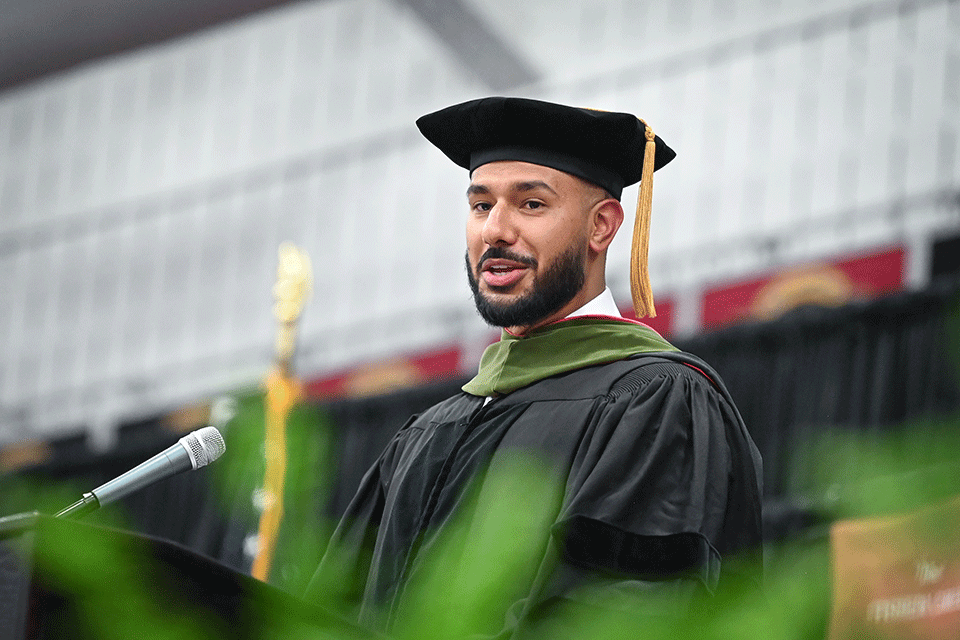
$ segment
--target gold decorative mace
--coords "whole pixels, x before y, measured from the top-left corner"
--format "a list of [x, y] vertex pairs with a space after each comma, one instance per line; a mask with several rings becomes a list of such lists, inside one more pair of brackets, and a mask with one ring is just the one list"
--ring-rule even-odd
[[267, 582], [283, 514], [283, 501], [287, 459], [286, 444], [286, 421], [291, 409], [302, 397], [302, 385], [291, 374], [290, 363], [296, 346], [297, 324], [312, 287], [312, 272], [309, 258], [305, 252], [290, 243], [283, 243], [279, 248], [277, 279], [273, 292], [275, 299], [274, 312], [279, 324], [276, 345], [276, 362], [266, 381], [265, 449], [264, 500], [258, 528], [258, 548], [251, 572], [254, 577]]

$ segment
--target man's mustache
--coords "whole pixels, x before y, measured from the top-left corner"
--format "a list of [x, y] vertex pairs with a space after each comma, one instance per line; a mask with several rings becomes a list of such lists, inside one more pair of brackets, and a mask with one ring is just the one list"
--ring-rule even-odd
[[499, 247], [492, 247], [482, 254], [475, 269], [479, 272], [484, 262], [489, 259], [498, 259], [509, 260], [535, 268], [537, 267], [538, 263], [534, 258], [517, 254], [507, 249]]

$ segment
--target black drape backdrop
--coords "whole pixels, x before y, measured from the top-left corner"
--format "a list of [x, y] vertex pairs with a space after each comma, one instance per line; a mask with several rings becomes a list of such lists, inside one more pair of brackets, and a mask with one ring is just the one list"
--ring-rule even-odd
[[[764, 458], [767, 533], [772, 540], [791, 536], [817, 520], [823, 494], [812, 481], [816, 456], [799, 454], [817, 450], [806, 443], [831, 428], [879, 439], [908, 423], [954, 416], [960, 408], [960, 282], [951, 279], [924, 290], [832, 309], [803, 308], [773, 322], [736, 327], [679, 341], [677, 345], [709, 361], [724, 378]], [[263, 433], [249, 423], [226, 425], [229, 461], [151, 486], [110, 509], [126, 515], [128, 527], [171, 539], [242, 570], [248, 570], [251, 557], [248, 536], [256, 530], [255, 491], [262, 476], [261, 447], [240, 436]], [[298, 446], [290, 452], [306, 461], [299, 473], [326, 478], [285, 508], [297, 536], [313, 521], [323, 534], [345, 507], [362, 475], [392, 435], [413, 414], [455, 392], [464, 380], [451, 380], [373, 398], [324, 402], [312, 407], [317, 419], [300, 421]], [[0, 478], [0, 515], [36, 508], [39, 490], [68, 483], [71, 492], [62, 493], [63, 504], [173, 443], [176, 437], [164, 432], [154, 420], [125, 426], [115, 451], [94, 456], [74, 439], [61, 445], [50, 462]], [[833, 483], [843, 485], [848, 470], [856, 467], [855, 450], [830, 460]], [[305, 578], [295, 567], [277, 563], [278, 581], [295, 591]], [[312, 440], [325, 443], [319, 453], [303, 456]], [[257, 413], [255, 393], [246, 399], [251, 413]], [[299, 557], [302, 566], [310, 567], [315, 558]], [[94, 513], [90, 520], [106, 519], [110, 514]], [[316, 548], [299, 555], [320, 554]]]
[[795, 455], [809, 440], [827, 428], [855, 431], [865, 436], [880, 437], [908, 421], [950, 414], [960, 407], [960, 324], [957, 317], [957, 286], [944, 284], [925, 291], [831, 309], [801, 308], [776, 322], [738, 327], [685, 341], [680, 346], [708, 360], [724, 378], [764, 458], [766, 497], [788, 497], [809, 488]]

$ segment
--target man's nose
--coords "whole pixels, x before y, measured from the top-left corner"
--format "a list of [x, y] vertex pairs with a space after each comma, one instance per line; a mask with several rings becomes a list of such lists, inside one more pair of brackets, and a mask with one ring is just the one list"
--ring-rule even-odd
[[481, 237], [485, 244], [492, 246], [504, 246], [514, 244], [517, 240], [517, 232], [514, 217], [506, 207], [498, 204], [490, 210], [483, 226]]

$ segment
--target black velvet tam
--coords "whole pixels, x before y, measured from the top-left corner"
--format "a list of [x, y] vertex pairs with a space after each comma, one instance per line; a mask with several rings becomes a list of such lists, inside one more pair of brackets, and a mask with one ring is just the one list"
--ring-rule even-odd
[[[424, 136], [455, 163], [471, 171], [486, 163], [503, 160], [523, 161], [550, 167], [572, 174], [605, 189], [619, 199], [624, 187], [640, 181], [646, 140], [644, 124], [632, 114], [573, 107], [530, 99], [506, 97], [488, 97], [451, 106], [417, 119], [417, 125]], [[670, 162], [677, 154], [656, 136], [655, 171]]]

